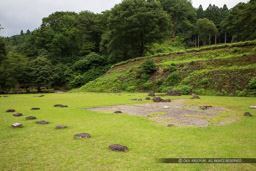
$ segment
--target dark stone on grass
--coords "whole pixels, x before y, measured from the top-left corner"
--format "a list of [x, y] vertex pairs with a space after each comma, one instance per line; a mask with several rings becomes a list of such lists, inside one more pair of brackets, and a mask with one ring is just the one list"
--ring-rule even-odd
[[119, 114], [117, 113], [122, 113], [122, 111], [115, 111], [114, 113]]
[[15, 109], [7, 109], [6, 112], [15, 112]]
[[25, 118], [27, 119], [25, 120], [35, 120], [37, 118], [33, 116], [29, 116]]
[[148, 96], [145, 100], [151, 100]]
[[38, 121], [35, 123], [42, 124], [49, 124], [49, 122], [42, 120], [43, 121]]
[[190, 99], [200, 99], [200, 97], [196, 95], [195, 95]]
[[16, 113], [12, 115], [15, 117], [19, 117], [24, 115], [21, 113]]
[[16, 128], [22, 128], [22, 124], [20, 123], [15, 123], [11, 125], [13, 126], [11, 127]]
[[253, 116], [248, 112], [246, 112], [245, 111], [244, 116], [251, 117]]
[[162, 103], [163, 102], [171, 102], [171, 100], [169, 99], [163, 99]]
[[2, 96], [5, 97], [9, 97], [7, 96]]
[[166, 95], [173, 96], [181, 96], [182, 94], [180, 91], [176, 90], [168, 90], [168, 93], [167, 91]]
[[206, 110], [210, 108], [212, 108], [212, 106], [208, 105], [203, 105], [205, 106], [200, 106], [201, 111], [202, 110]]
[[55, 105], [53, 106], [55, 107], [69, 107], [67, 105], [57, 104]]
[[77, 134], [76, 133], [75, 138], [91, 138], [91, 135], [87, 133], [79, 133], [81, 134]]
[[44, 97], [44, 95], [39, 95], [41, 96], [37, 96], [40, 97]]
[[31, 108], [31, 110], [40, 110], [40, 108]]
[[63, 129], [67, 128], [67, 126], [59, 125], [55, 127], [57, 128], [55, 129]]
[[155, 96], [155, 93], [148, 93], [148, 96]]
[[131, 99], [129, 100], [134, 100], [134, 101], [138, 99]]
[[175, 125], [173, 124], [168, 124], [167, 127], [173, 127]]
[[109, 148], [108, 146], [109, 150], [115, 151], [126, 152], [128, 149], [128, 147], [122, 145], [116, 144], [112, 144], [114, 145], [110, 145]]
[[142, 99], [138, 99], [138, 101], [142, 101]]

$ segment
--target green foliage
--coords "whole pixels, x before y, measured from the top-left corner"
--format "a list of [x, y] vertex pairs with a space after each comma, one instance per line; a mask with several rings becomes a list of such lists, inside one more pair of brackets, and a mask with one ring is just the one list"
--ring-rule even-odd
[[161, 78], [160, 78], [156, 80], [156, 84], [160, 86], [161, 85], [163, 84], [164, 80]]
[[184, 78], [185, 79], [181, 82], [186, 85], [190, 84], [191, 80], [190, 81], [190, 77], [188, 77]]
[[129, 92], [135, 92], [136, 88], [135, 86], [130, 86], [126, 88], [126, 91]]
[[144, 89], [150, 91], [148, 90], [152, 90], [152, 86], [153, 86], [152, 82], [147, 82], [143, 84]]
[[238, 90], [235, 92], [236, 96], [240, 97], [244, 97], [247, 96], [247, 90], [245, 89], [241, 91]]
[[188, 86], [181, 86], [173, 88], [173, 90], [177, 90], [181, 92], [183, 95], [187, 95], [191, 93], [192, 93], [192, 87]]
[[174, 71], [176, 72], [171, 72], [173, 73], [169, 74], [166, 80], [166, 84], [170, 86], [174, 86], [178, 84], [181, 80], [181, 72], [179, 71]]
[[250, 80], [249, 84], [249, 88], [254, 89], [256, 89], [256, 77], [254, 77]]
[[196, 25], [197, 30], [200, 37], [202, 38], [203, 42], [204, 45], [209, 44], [210, 44], [210, 40], [212, 35], [214, 34], [218, 34], [218, 29], [217, 29], [215, 24], [211, 21], [206, 18], [202, 18], [204, 19], [198, 19]]

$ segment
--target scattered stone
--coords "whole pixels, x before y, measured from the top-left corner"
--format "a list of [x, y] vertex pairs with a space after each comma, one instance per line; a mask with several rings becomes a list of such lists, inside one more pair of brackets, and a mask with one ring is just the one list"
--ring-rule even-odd
[[168, 90], [168, 93], [167, 91], [166, 95], [173, 96], [181, 96], [182, 94], [180, 91], [176, 90]]
[[173, 124], [168, 124], [167, 127], [173, 127], [175, 125]]
[[67, 128], [67, 126], [59, 125], [55, 127], [57, 128], [55, 129], [63, 129]]
[[37, 96], [40, 97], [44, 97], [44, 95], [39, 95], [41, 96]]
[[25, 120], [35, 120], [37, 118], [33, 116], [29, 116], [25, 118], [27, 119]]
[[169, 106], [164, 106], [164, 109], [169, 109]]
[[79, 133], [81, 134], [77, 134], [76, 133], [75, 138], [91, 138], [91, 135], [87, 133]]
[[248, 112], [246, 112], [245, 111], [244, 116], [251, 117], [253, 116]]
[[148, 96], [155, 96], [155, 93], [148, 93]]
[[55, 107], [69, 107], [67, 105], [57, 104], [55, 105], [53, 106]]
[[146, 97], [148, 98], [145, 98], [145, 100], [151, 100], [150, 97]]
[[40, 110], [40, 108], [31, 108], [31, 110]]
[[138, 99], [131, 99], [129, 100], [134, 100], [134, 101]]
[[7, 109], [6, 112], [15, 112], [15, 109]]
[[166, 94], [158, 94], [158, 96], [166, 96]]
[[153, 100], [155, 102], [172, 102], [170, 101], [172, 100], [168, 99], [165, 100], [160, 97], [154, 97]]
[[200, 97], [196, 95], [195, 95], [190, 99], [200, 99]]
[[250, 109], [256, 109], [256, 106], [250, 106]]
[[5, 97], [9, 97], [7, 96], [2, 96]]
[[119, 114], [117, 113], [122, 113], [122, 111], [115, 111], [114, 113]]
[[206, 110], [210, 108], [211, 108], [213, 107], [209, 105], [206, 105], [198, 107], [202, 110]]
[[108, 148], [113, 151], [120, 151], [125, 152], [129, 149], [125, 146], [124, 146], [117, 144], [112, 144], [114, 145], [110, 145]]
[[142, 99], [138, 99], [138, 101], [142, 101]]
[[11, 125], [13, 126], [11, 127], [16, 128], [22, 128], [22, 124], [20, 123], [15, 123]]
[[15, 117], [19, 117], [23, 115], [22, 113], [16, 113], [12, 115]]
[[35, 123], [42, 124], [49, 124], [49, 122], [42, 120], [43, 121], [38, 121]]

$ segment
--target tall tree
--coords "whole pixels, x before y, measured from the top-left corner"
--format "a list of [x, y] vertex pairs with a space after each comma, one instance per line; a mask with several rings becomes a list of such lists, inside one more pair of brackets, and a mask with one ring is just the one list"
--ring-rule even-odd
[[173, 40], [175, 39], [177, 30], [182, 24], [186, 26], [193, 27], [193, 21], [197, 20], [196, 19], [196, 13], [191, 3], [191, 1], [187, 0], [160, 0], [164, 10], [169, 14], [169, 17], [171, 17], [172, 31], [172, 36]]
[[197, 19], [204, 18], [205, 18], [204, 11], [202, 6], [201, 4], [197, 10], [196, 9], [197, 15]]
[[168, 29], [169, 25], [166, 12], [162, 10], [162, 8], [159, 2], [146, 2], [143, 0], [125, 0], [120, 4], [116, 5], [110, 12], [110, 15], [108, 19], [108, 26], [109, 30], [105, 32], [106, 37], [110, 40], [107, 46], [111, 61], [116, 62], [134, 57], [143, 56], [148, 47], [154, 42], [162, 40], [166, 34]]
[[217, 34], [218, 32], [218, 31], [214, 23], [206, 18], [202, 18], [204, 19], [198, 19], [196, 25], [197, 30], [199, 35], [203, 41], [203, 44], [206, 45], [208, 41], [208, 44], [210, 44], [212, 35]]

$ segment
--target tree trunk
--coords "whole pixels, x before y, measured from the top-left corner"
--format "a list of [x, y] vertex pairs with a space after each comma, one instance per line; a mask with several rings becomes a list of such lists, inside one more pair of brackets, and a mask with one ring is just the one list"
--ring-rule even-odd
[[226, 45], [227, 36], [225, 31], [225, 43]]
[[195, 37], [195, 47], [197, 47], [197, 43], [196, 36]]
[[174, 25], [172, 29], [172, 43], [175, 39], [176, 35], [176, 26]]
[[198, 47], [200, 47], [200, 43], [199, 36], [198, 34]]
[[209, 34], [209, 39], [208, 42], [210, 46], [211, 44], [211, 36]]
[[215, 46], [217, 43], [217, 35], [215, 33]]

